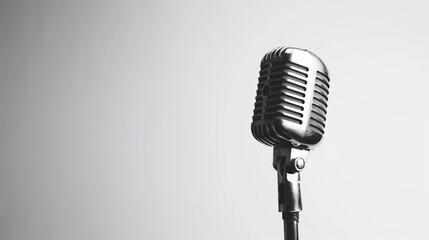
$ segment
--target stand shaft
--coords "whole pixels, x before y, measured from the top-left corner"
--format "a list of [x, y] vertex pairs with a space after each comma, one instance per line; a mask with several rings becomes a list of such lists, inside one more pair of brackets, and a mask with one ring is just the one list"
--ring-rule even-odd
[[287, 240], [298, 240], [298, 229], [299, 217], [299, 213], [297, 212], [293, 213], [289, 213], [283, 212], [284, 232], [284, 239]]

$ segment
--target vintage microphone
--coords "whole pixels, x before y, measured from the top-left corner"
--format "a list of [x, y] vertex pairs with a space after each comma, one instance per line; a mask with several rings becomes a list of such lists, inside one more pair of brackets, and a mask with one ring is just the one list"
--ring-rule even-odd
[[279, 47], [267, 53], [261, 61], [261, 67], [253, 118], [251, 128], [253, 136], [260, 142], [266, 145], [274, 147], [273, 165], [277, 172], [278, 180], [278, 191], [279, 211], [283, 214], [285, 240], [298, 240], [298, 231], [299, 213], [302, 209], [300, 187], [300, 173], [305, 167], [309, 153], [322, 139], [324, 132], [330, 83], [328, 71], [322, 60], [313, 53], [307, 50], [289, 47]]

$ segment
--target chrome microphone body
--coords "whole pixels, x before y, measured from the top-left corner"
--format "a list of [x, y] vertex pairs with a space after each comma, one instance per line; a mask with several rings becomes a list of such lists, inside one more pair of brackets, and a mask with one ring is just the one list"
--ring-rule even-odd
[[314, 149], [323, 138], [325, 126], [330, 80], [327, 68], [320, 58], [310, 51], [298, 48], [284, 47], [279, 47], [267, 53], [262, 59], [256, 99], [251, 130], [255, 139], [264, 144], [274, 148], [273, 165], [277, 172], [278, 177], [279, 209], [283, 216], [285, 227], [285, 240], [298, 240], [298, 229], [299, 213], [302, 209], [300, 186], [300, 173], [305, 167], [310, 149]]

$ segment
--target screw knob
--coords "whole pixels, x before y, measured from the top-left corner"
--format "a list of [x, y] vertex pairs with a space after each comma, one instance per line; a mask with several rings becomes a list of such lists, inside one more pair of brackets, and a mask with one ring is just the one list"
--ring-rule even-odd
[[304, 159], [302, 158], [295, 158], [294, 160], [293, 158], [293, 163], [295, 170], [299, 172], [303, 170], [305, 166], [306, 163]]

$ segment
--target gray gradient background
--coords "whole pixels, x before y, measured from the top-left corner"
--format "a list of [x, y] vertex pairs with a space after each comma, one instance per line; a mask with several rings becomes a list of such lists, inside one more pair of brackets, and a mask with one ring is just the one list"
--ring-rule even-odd
[[276, 176], [271, 163], [272, 150], [252, 139], [250, 127], [260, 59], [265, 52], [277, 46], [297, 46], [311, 49], [326, 62], [331, 72], [332, 84], [324, 143], [310, 155], [310, 161], [302, 176], [303, 206], [300, 232], [302, 239], [367, 239], [429, 239], [429, 204], [428, 121], [429, 87], [428, 72], [429, 40], [427, 4], [423, 1], [251, 1], [75, 1], [4, 1], [0, 3], [0, 240], [117, 239], [173, 240], [206, 239], [282, 239], [282, 221], [277, 209]]

